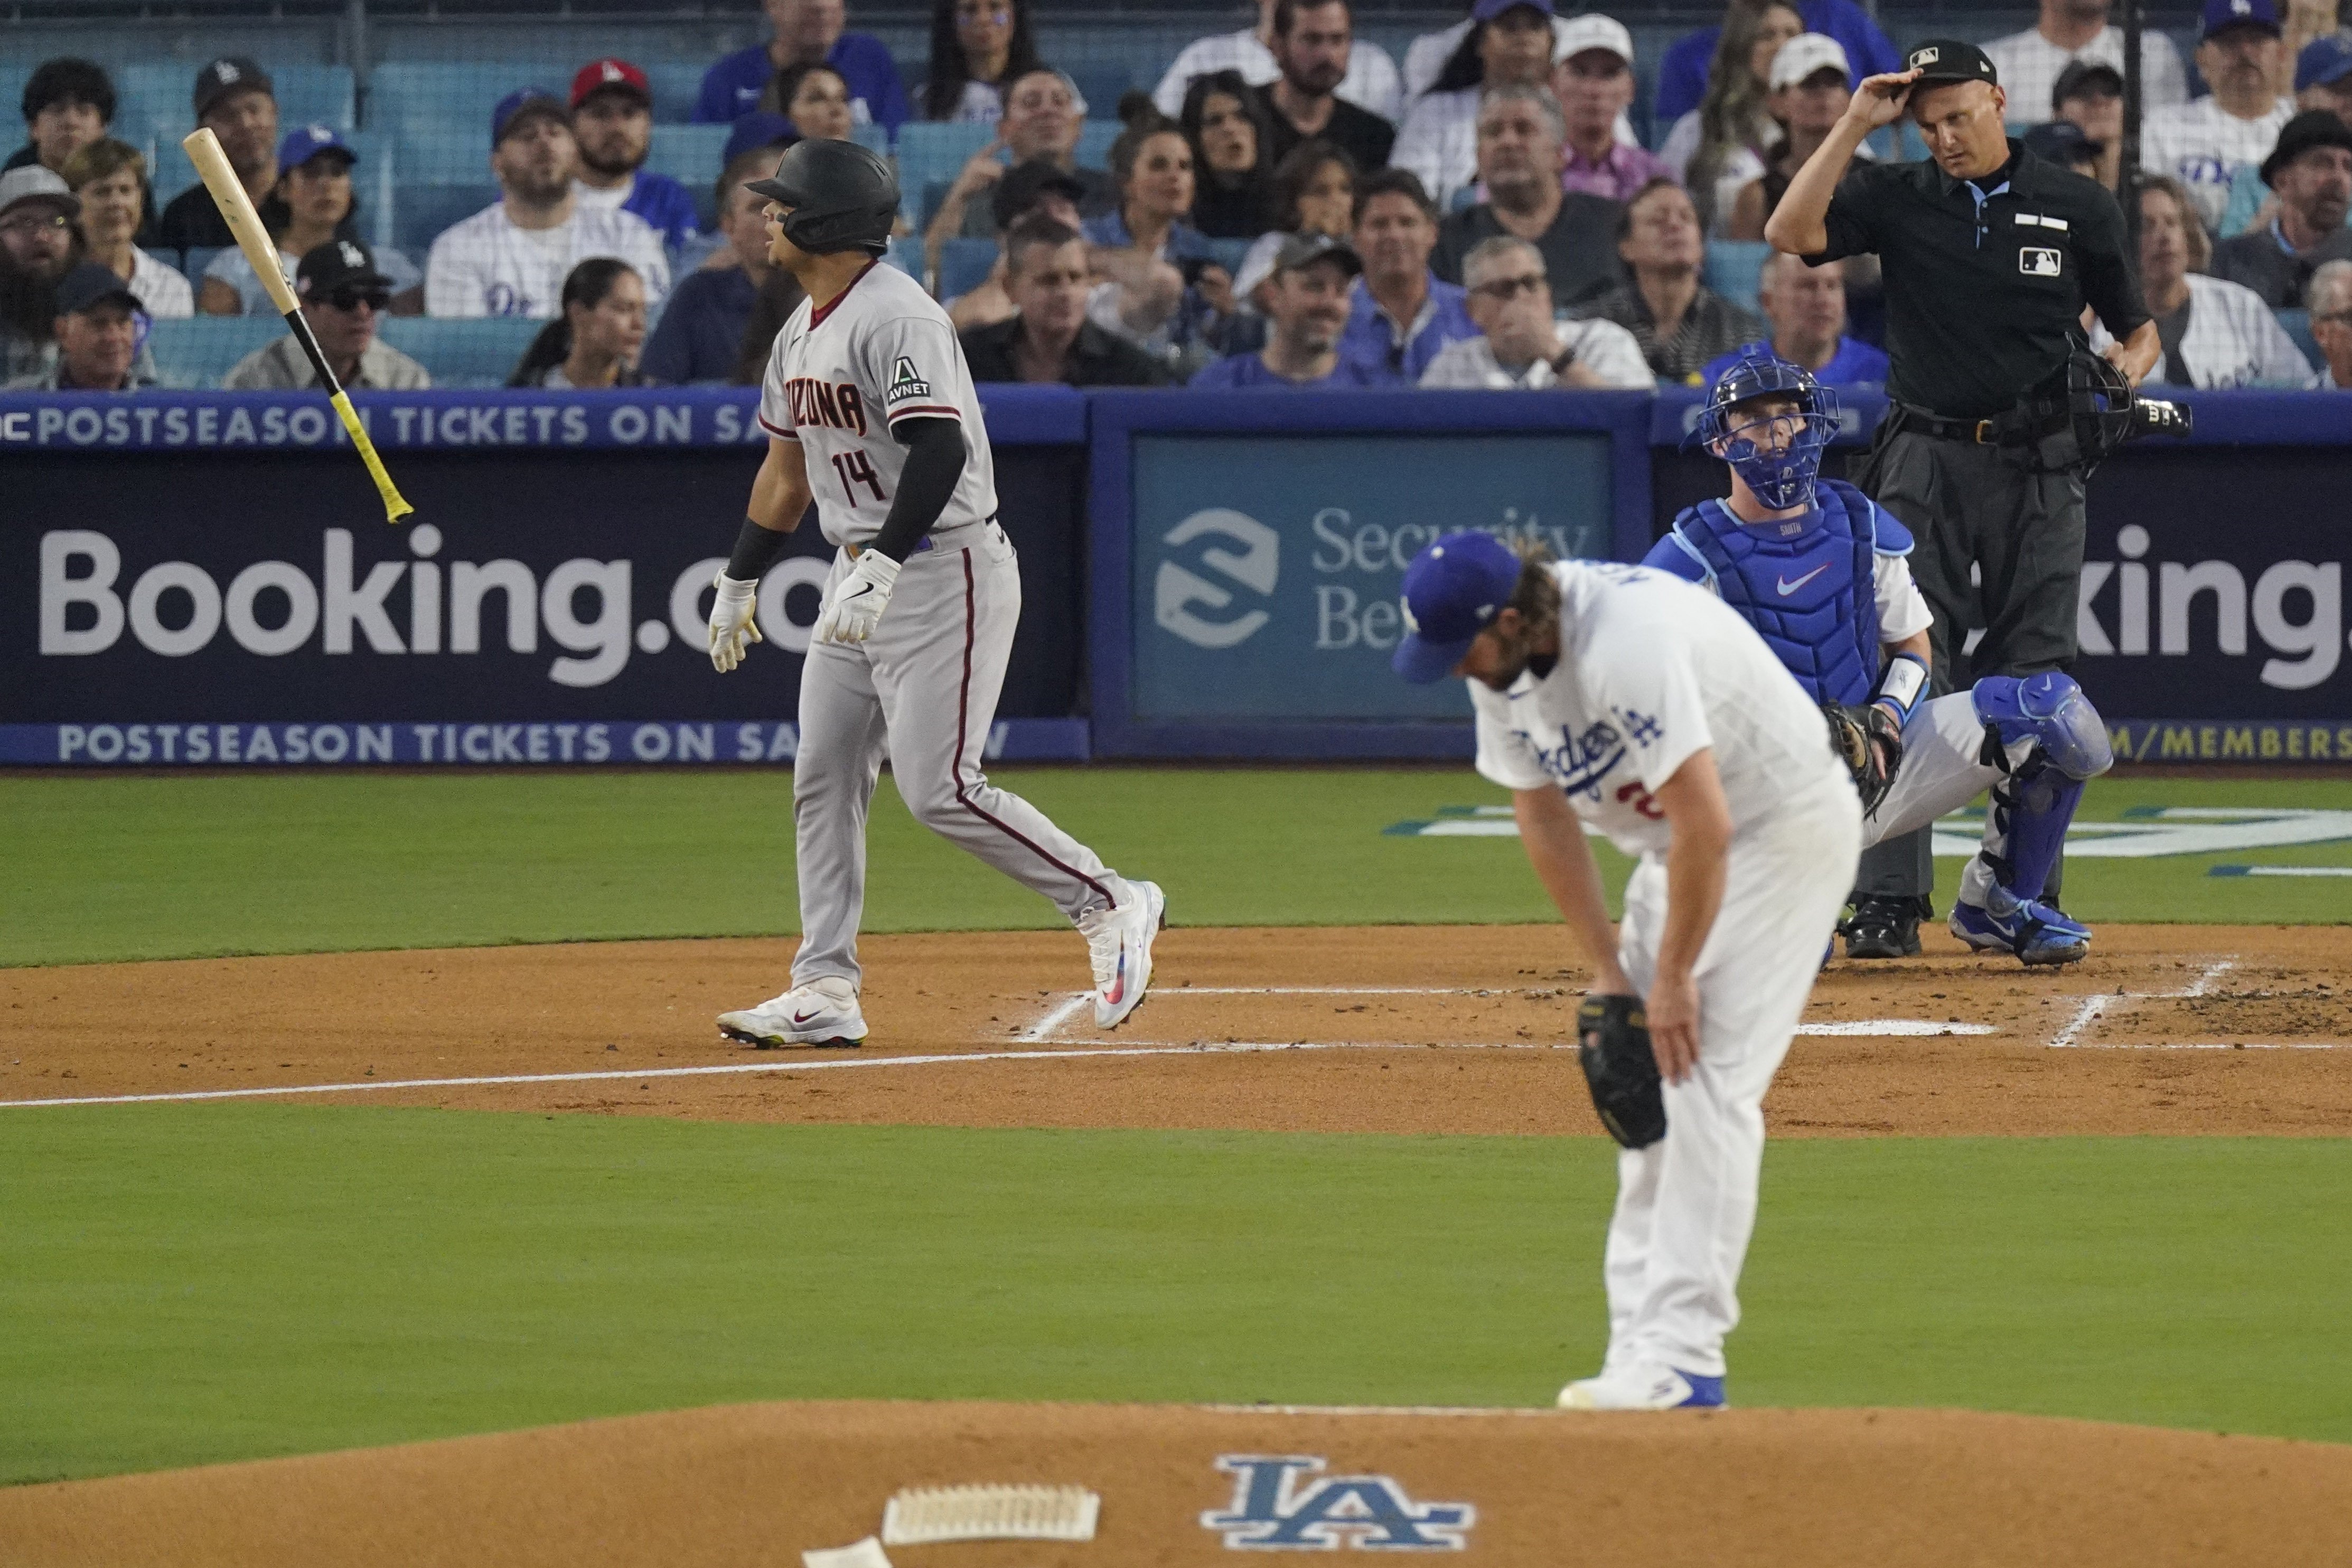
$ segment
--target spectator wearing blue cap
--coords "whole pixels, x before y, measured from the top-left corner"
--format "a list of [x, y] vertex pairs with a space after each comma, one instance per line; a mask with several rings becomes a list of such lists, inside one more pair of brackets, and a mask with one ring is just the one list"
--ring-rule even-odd
[[425, 267], [425, 305], [434, 317], [518, 316], [546, 320], [557, 315], [563, 282], [581, 261], [603, 256], [626, 262], [642, 279], [649, 309], [668, 291], [670, 272], [658, 234], [631, 212], [582, 205], [578, 198], [579, 153], [568, 109], [544, 89], [530, 88], [509, 94], [493, 111], [490, 166], [501, 188], [501, 201], [445, 231], [433, 244]]
[[[339, 132], [325, 124], [310, 124], [288, 133], [278, 152], [278, 178], [257, 212], [279, 252], [286, 275], [291, 278], [301, 257], [332, 240], [357, 241], [359, 204], [352, 173], [359, 157]], [[278, 315], [278, 309], [240, 247], [232, 243], [206, 265], [197, 299], [198, 311], [210, 315]], [[390, 282], [394, 314], [416, 315], [423, 311], [422, 275], [413, 261], [395, 249], [385, 247], [373, 251], [374, 267]]]
[[[258, 209], [278, 182], [278, 116], [272, 80], [257, 63], [246, 57], [223, 57], [208, 62], [197, 74], [191, 99], [198, 128], [213, 130], [232, 169]], [[207, 189], [199, 182], [167, 204], [159, 224], [158, 241], [166, 249], [233, 247], [236, 242]]]
[[32, 384], [36, 390], [90, 392], [130, 392], [154, 385], [154, 378], [139, 360], [146, 321], [127, 283], [109, 267], [96, 263], [84, 263], [67, 275], [58, 286], [53, 329], [58, 354], [44, 377]]
[[[1835, 37], [1845, 52], [1856, 79], [1902, 69], [1900, 57], [1886, 36], [1855, 0], [1805, 0], [1796, 6], [1804, 31]], [[1675, 42], [1661, 57], [1653, 107], [1654, 119], [1659, 125], [1670, 125], [1699, 108], [1707, 92], [1711, 67], [1724, 28], [1718, 26], [1696, 31]], [[1727, 9], [1753, 12], [1759, 8], [1758, 0], [1730, 0]]]
[[[2352, 34], [2331, 33], [2313, 40], [2298, 53], [2294, 84], [2299, 110], [2325, 110], [2352, 125]], [[2217, 235], [2225, 240], [2252, 230], [2267, 227], [2278, 215], [2277, 204], [2255, 167], [2240, 168], [2232, 179], [2227, 208]]]
[[641, 367], [647, 381], [670, 385], [726, 382], [736, 368], [748, 326], [762, 287], [776, 280], [798, 300], [799, 288], [787, 273], [770, 265], [764, 213], [768, 199], [744, 189], [745, 183], [772, 174], [782, 149], [793, 140], [789, 122], [779, 116], [756, 112], [739, 120], [715, 194], [720, 247], [698, 268], [681, 277], [645, 348]]
[[1430, 89], [1410, 109], [1385, 161], [1414, 173], [1442, 212], [1451, 209], [1455, 193], [1476, 179], [1480, 108], [1486, 93], [1506, 86], [1549, 87], [1557, 43], [1553, 0], [1475, 0], [1472, 26]]
[[637, 215], [658, 233], [673, 250], [688, 246], [698, 235], [698, 220], [692, 196], [677, 179], [642, 168], [650, 152], [653, 101], [649, 81], [640, 68], [615, 57], [592, 61], [576, 74], [571, 89], [571, 103], [581, 162], [577, 193], [581, 206], [618, 210]]
[[2149, 113], [2143, 121], [2140, 159], [2143, 169], [2177, 177], [2189, 191], [2208, 230], [2219, 227], [2225, 213], [2231, 185], [2239, 169], [2262, 163], [2295, 110], [2294, 100], [2276, 91], [2285, 54], [2274, 0], [2206, 0], [2196, 64], [2211, 89], [2211, 96]]
[[794, 65], [822, 63], [835, 70], [849, 88], [854, 122], [880, 124], [893, 134], [909, 114], [903, 79], [885, 44], [870, 35], [847, 31], [845, 0], [763, 0], [763, 10], [774, 31], [770, 42], [723, 57], [706, 72], [693, 119], [698, 123], [728, 123], [758, 106], [772, 78]]

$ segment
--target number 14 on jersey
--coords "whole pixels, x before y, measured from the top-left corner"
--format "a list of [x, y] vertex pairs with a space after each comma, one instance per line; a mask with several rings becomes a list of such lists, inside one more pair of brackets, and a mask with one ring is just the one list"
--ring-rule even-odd
[[846, 500], [854, 507], [857, 503], [856, 486], [861, 484], [869, 487], [877, 503], [887, 504], [887, 500], [877, 474], [864, 450], [854, 450], [834, 455], [831, 460], [842, 485]]

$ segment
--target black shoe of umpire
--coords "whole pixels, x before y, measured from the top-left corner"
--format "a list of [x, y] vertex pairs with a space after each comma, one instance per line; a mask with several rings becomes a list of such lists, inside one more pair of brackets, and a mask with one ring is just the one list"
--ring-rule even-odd
[[1857, 899], [1853, 915], [1838, 927], [1846, 941], [1846, 955], [1849, 959], [1891, 958], [1918, 956], [1922, 950], [1918, 933], [1921, 915], [1927, 911], [1925, 898], [1871, 895]]

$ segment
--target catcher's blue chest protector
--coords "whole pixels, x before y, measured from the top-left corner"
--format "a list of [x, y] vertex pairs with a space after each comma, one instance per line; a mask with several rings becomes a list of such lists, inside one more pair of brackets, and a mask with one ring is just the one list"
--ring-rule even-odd
[[1749, 622], [1816, 702], [1864, 703], [1873, 688], [1880, 665], [1880, 639], [1874, 585], [1875, 553], [1908, 554], [1908, 533], [1874, 507], [1859, 491], [1843, 481], [1823, 478], [1816, 483], [1814, 510], [1805, 518], [1789, 519], [1801, 530], [1783, 537], [1773, 530], [1783, 525], [1745, 526], [1717, 499], [1685, 510], [1674, 523], [1673, 537], [1706, 565], [1722, 599]]

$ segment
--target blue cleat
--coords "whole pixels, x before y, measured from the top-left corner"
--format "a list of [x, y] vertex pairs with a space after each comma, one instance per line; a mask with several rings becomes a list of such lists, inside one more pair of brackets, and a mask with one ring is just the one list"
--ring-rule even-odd
[[1718, 1409], [1726, 1406], [1725, 1377], [1680, 1371], [1656, 1364], [1633, 1364], [1566, 1385], [1556, 1398], [1558, 1406], [1564, 1409], [1614, 1410]]
[[1955, 903], [1948, 925], [1952, 934], [1977, 951], [2010, 951], [2028, 967], [2058, 966], [2085, 959], [2093, 933], [2055, 908], [2032, 900], [2018, 900], [1997, 885], [1991, 889], [1984, 905]]

